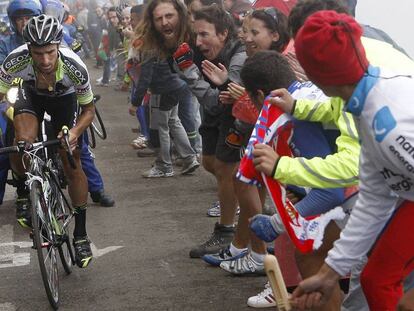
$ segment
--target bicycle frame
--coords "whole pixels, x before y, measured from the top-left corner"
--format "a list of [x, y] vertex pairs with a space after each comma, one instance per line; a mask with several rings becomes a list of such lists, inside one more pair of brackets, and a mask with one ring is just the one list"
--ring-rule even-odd
[[[44, 196], [46, 201], [50, 203], [48, 206], [42, 206], [42, 210], [39, 211], [39, 216], [43, 222], [48, 222], [54, 225], [54, 235], [59, 235], [66, 230], [73, 216], [73, 211], [68, 201], [61, 188], [56, 185], [60, 184], [57, 174], [57, 169], [54, 167], [53, 160], [46, 156], [46, 161], [36, 154], [44, 147], [40, 147], [26, 152], [24, 152], [23, 163], [25, 167], [25, 157], [30, 157], [30, 166], [26, 173], [27, 177], [27, 184], [30, 190], [32, 189], [32, 185], [35, 180], [39, 181], [41, 183]], [[70, 216], [65, 221], [61, 228], [58, 227], [52, 208], [56, 206], [57, 202], [60, 198], [64, 201], [59, 203], [63, 203], [70, 211]], [[52, 178], [54, 182], [51, 182]], [[46, 215], [48, 220], [46, 221]], [[59, 192], [60, 196], [57, 193]]]

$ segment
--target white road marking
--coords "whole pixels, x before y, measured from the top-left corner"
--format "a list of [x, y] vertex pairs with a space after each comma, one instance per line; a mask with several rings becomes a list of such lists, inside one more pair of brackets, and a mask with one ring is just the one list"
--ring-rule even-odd
[[[15, 253], [15, 248], [29, 248], [33, 245], [31, 241], [12, 242], [13, 232], [13, 225], [4, 225], [0, 227], [0, 268], [6, 268], [30, 265], [30, 252], [23, 252]], [[124, 247], [125, 246], [109, 246], [99, 250], [92, 242], [91, 246], [94, 257], [97, 258]]]
[[110, 246], [102, 249], [98, 249], [93, 243], [91, 243], [91, 247], [93, 254], [94, 257], [97, 258], [102, 256], [108, 253], [124, 247], [125, 246]]

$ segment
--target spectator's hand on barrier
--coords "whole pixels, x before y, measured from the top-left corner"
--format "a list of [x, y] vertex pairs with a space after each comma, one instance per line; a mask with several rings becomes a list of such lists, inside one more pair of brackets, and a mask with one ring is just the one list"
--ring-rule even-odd
[[414, 287], [406, 292], [399, 302], [397, 307], [397, 311], [414, 311]]
[[228, 72], [226, 68], [223, 64], [219, 63], [218, 66], [207, 60], [202, 61], [202, 70], [203, 72], [215, 85], [220, 86], [226, 83], [228, 79]]
[[270, 103], [277, 106], [282, 109], [285, 113], [293, 114], [294, 104], [295, 101], [291, 95], [287, 90], [288, 89], [278, 89], [273, 91], [272, 91], [270, 96], [271, 96], [269, 100]]
[[180, 70], [184, 70], [189, 67], [193, 64], [193, 51], [187, 43], [182, 43], [177, 49], [174, 53], [173, 56], [174, 61], [175, 61], [180, 69]]
[[294, 291], [291, 297], [291, 302], [292, 306], [298, 310], [307, 310], [319, 307], [325, 303], [330, 297], [334, 288], [341, 276], [326, 264], [324, 264], [316, 275], [313, 276], [302, 281]]
[[137, 107], [135, 106], [133, 106], [131, 105], [128, 110], [129, 114], [132, 116], [136, 116]]
[[234, 100], [231, 96], [229, 91], [221, 91], [219, 95], [219, 99], [221, 103], [226, 105], [233, 104]]
[[245, 88], [237, 84], [237, 83], [232, 82], [230, 83], [229, 84], [228, 91], [229, 91], [231, 96], [236, 100], [237, 100], [245, 94]]
[[253, 163], [257, 171], [261, 172], [267, 175], [272, 177], [273, 172], [276, 165], [280, 157], [273, 149], [273, 148], [268, 145], [264, 144], [256, 144], [254, 147], [253, 154], [254, 158], [253, 159]]

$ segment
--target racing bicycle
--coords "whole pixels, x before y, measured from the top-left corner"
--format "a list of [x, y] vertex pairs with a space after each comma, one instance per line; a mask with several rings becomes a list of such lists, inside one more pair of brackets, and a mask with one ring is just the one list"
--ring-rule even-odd
[[[1, 148], [0, 153], [21, 153], [27, 176], [27, 184], [30, 191], [32, 235], [33, 247], [37, 252], [40, 270], [46, 293], [51, 306], [56, 310], [59, 306], [60, 300], [59, 289], [58, 260], [59, 256], [65, 272], [70, 275], [75, 261], [74, 254], [69, 237], [69, 226], [74, 215], [71, 207], [62, 189], [61, 181], [59, 177], [61, 169], [57, 160], [57, 147], [62, 144], [60, 139], [54, 139], [31, 144], [24, 142], [18, 142], [16, 146]], [[69, 145], [69, 130], [66, 126], [62, 130], [64, 143], [66, 147], [68, 159], [72, 168], [76, 167]]]

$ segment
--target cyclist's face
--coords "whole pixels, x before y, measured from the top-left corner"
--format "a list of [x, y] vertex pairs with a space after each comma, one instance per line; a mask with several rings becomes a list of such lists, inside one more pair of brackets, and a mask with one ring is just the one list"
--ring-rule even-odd
[[15, 19], [15, 23], [17, 32], [21, 35], [25, 26], [28, 22], [30, 20], [31, 16], [21, 16], [16, 18]]
[[49, 74], [54, 72], [58, 57], [58, 44], [52, 44], [41, 47], [31, 46], [30, 49], [31, 55], [36, 68], [45, 74]]

